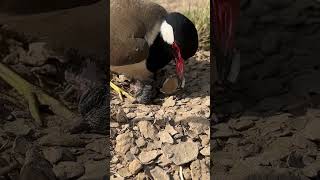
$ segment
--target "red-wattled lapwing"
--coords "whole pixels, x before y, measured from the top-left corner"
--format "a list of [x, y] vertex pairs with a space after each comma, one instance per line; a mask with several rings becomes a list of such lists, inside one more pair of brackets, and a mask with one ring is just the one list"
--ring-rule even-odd
[[[176, 12], [168, 13], [163, 7], [156, 3], [145, 0], [111, 0], [111, 4], [110, 8], [111, 12], [111, 28], [110, 35], [111, 37], [110, 68], [113, 72], [124, 75], [137, 81], [141, 85], [137, 94], [136, 99], [138, 103], [148, 103], [152, 98], [154, 88], [153, 84], [154, 80], [153, 77], [155, 73], [163, 68], [173, 60], [175, 59], [176, 63], [176, 69], [179, 79], [184, 83], [184, 61], [193, 56], [196, 52], [198, 48], [198, 36], [197, 31], [193, 23], [186, 17], [180, 13]], [[120, 94], [122, 90], [111, 83], [112, 87]]]

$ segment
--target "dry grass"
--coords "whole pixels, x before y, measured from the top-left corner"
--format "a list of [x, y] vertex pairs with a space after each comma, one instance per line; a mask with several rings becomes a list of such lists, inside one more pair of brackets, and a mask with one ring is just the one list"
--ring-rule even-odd
[[207, 50], [211, 49], [210, 48], [210, 9], [209, 5], [204, 7], [203, 7], [186, 11], [184, 14], [185, 15], [194, 23], [198, 31], [199, 37], [199, 45], [200, 49]]
[[164, 7], [170, 12], [174, 11], [179, 12], [180, 12], [188, 17], [195, 25], [198, 31], [199, 35], [199, 45], [200, 49], [207, 50], [211, 49], [210, 48], [210, 36], [209, 38], [210, 32], [210, 1], [208, 0], [178, 0], [180, 1], [174, 0], [151, 0], [158, 3]]

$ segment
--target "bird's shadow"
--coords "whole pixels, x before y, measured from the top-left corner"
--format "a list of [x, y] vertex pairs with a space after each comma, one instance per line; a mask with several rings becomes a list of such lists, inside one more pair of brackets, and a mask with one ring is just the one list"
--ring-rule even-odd
[[[217, 93], [214, 87], [211, 91], [212, 106], [215, 113], [223, 119], [227, 120], [231, 117], [238, 117], [244, 114], [262, 117], [271, 116], [281, 113], [289, 113], [297, 116], [304, 115], [309, 108], [319, 108], [320, 100], [320, 86], [319, 82], [320, 74], [320, 51], [316, 49], [317, 46], [311, 42], [320, 42], [320, 37], [314, 28], [314, 25], [306, 23], [300, 26], [295, 26], [284, 28], [275, 24], [282, 24], [286, 20], [281, 18], [278, 11], [274, 11], [274, 16], [279, 18], [274, 18], [274, 21], [266, 25], [262, 22], [257, 21], [256, 24], [252, 24], [250, 32], [243, 32], [245, 24], [240, 23], [236, 43], [240, 50], [241, 54], [241, 69], [237, 83], [222, 93]], [[246, 22], [250, 20], [250, 16], [244, 12], [247, 10], [244, 7], [240, 22]], [[261, 25], [265, 26], [262, 31]]]

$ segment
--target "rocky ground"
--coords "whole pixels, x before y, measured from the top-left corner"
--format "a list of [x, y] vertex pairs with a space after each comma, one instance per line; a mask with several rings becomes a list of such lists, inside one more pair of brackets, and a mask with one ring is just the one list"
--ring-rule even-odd
[[[42, 118], [48, 127], [40, 127], [38, 123], [31, 116], [25, 97], [21, 96], [18, 92], [1, 79], [0, 82], [0, 179], [18, 179], [19, 173], [24, 174], [29, 173], [44, 172], [49, 178], [53, 171], [59, 179], [80, 179], [85, 180], [100, 179], [107, 174], [108, 160], [108, 156], [107, 143], [109, 139], [108, 135], [86, 134], [71, 134], [66, 132], [67, 124], [74, 119], [65, 119], [58, 115], [48, 111], [48, 107], [40, 106]], [[11, 68], [30, 82], [40, 87], [45, 91], [62, 102], [73, 111], [77, 112], [77, 96], [74, 92], [64, 97], [63, 95], [68, 86], [65, 82], [59, 80], [59, 73], [52, 62], [47, 62], [47, 56], [51, 52], [40, 42], [30, 43], [25, 39], [2, 28], [0, 30], [0, 62]], [[19, 87], [23, 87], [20, 82]], [[3, 73], [3, 68], [0, 72]]]
[[[113, 94], [111, 102], [111, 163], [110, 168], [112, 176], [111, 179], [156, 179], [160, 180], [179, 179], [209, 179], [210, 149], [209, 141], [210, 135], [210, 124], [209, 119], [210, 111], [209, 107], [210, 103], [210, 80], [209, 76], [210, 72], [210, 52], [200, 49], [194, 57], [186, 61], [186, 84], [185, 88], [172, 95], [164, 95], [160, 93], [154, 101], [153, 105], [132, 104], [127, 98], [122, 102], [116, 94]], [[176, 1], [165, 1], [159, 1], [168, 9], [183, 12], [183, 9], [176, 9]], [[129, 81], [122, 76], [114, 76], [113, 82], [125, 88]], [[172, 64], [164, 70], [168, 72], [168, 76], [175, 73], [174, 65]], [[180, 3], [194, 5], [195, 1], [186, 0]], [[186, 5], [185, 8], [190, 7]]]
[[211, 154], [212, 158], [211, 174], [216, 180], [239, 179], [319, 179], [320, 165], [320, 111], [319, 106], [320, 88], [319, 83], [320, 73], [319, 69], [320, 25], [320, 2], [311, 0], [296, 1], [292, 0], [284, 1], [251, 1], [241, 0], [242, 11], [239, 24], [238, 45], [241, 51], [241, 59], [242, 67], [238, 83], [224, 93], [215, 93], [213, 96], [216, 115], [222, 122], [212, 126]]

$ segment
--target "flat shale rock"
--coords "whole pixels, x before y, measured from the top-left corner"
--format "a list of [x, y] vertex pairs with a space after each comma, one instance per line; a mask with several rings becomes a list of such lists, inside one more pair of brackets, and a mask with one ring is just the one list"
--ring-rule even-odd
[[196, 160], [192, 162], [190, 166], [191, 172], [192, 180], [208, 180], [210, 179], [209, 168], [207, 164], [206, 164], [204, 159], [202, 160]]
[[170, 180], [170, 178], [168, 174], [161, 168], [157, 166], [156, 167], [151, 170], [150, 169], [150, 174], [151, 174], [154, 180]]
[[84, 166], [85, 166], [85, 174], [78, 180], [97, 180], [106, 179], [103, 177], [106, 177], [107, 173], [108, 162], [107, 161], [109, 160], [104, 160], [100, 161], [87, 161]]
[[146, 145], [146, 142], [143, 137], [139, 137], [135, 142], [138, 147], [141, 147]]
[[317, 177], [319, 175], [320, 169], [320, 162], [319, 160], [303, 168], [302, 171], [304, 175], [310, 178], [315, 177]]
[[191, 120], [193, 121], [188, 123], [190, 130], [197, 134], [204, 134], [210, 127], [210, 121], [209, 123], [208, 119], [202, 118], [194, 118], [194, 120]]
[[165, 131], [160, 131], [158, 135], [159, 137], [161, 142], [164, 143], [168, 143], [173, 144], [174, 140], [173, 139], [169, 133]]
[[142, 168], [142, 165], [139, 160], [135, 159], [133, 161], [129, 163], [129, 167], [128, 167], [131, 174], [134, 175], [138, 173]]
[[163, 153], [171, 160], [177, 165], [180, 165], [185, 164], [196, 159], [198, 155], [199, 151], [199, 149], [198, 144], [191, 142], [181, 142], [181, 143], [173, 145], [165, 145], [162, 149]]
[[133, 137], [133, 133], [131, 132], [126, 132], [128, 133], [121, 134], [116, 137], [116, 144], [115, 151], [121, 154], [125, 154], [133, 145], [133, 141], [134, 141]]
[[83, 139], [80, 139], [78, 135], [62, 134], [54, 133], [50, 133], [52, 134], [49, 134], [40, 138], [39, 143], [40, 145], [47, 146], [55, 146], [72, 147], [83, 147], [87, 144], [86, 143]]
[[3, 127], [4, 131], [9, 134], [16, 136], [23, 136], [27, 135], [33, 131], [33, 128], [26, 124], [25, 121], [26, 120], [19, 119], [14, 121], [5, 123]]
[[213, 138], [226, 138], [233, 137], [238, 135], [239, 134], [235, 132], [227, 125], [229, 124], [223, 123], [219, 123], [221, 124], [214, 125], [213, 128]]
[[204, 148], [199, 152], [203, 155], [206, 156], [210, 156], [210, 147], [206, 147]]
[[108, 149], [107, 144], [107, 139], [101, 138], [103, 139], [98, 139], [93, 141], [93, 142], [86, 145], [86, 149], [88, 149], [101, 154], [106, 154], [108, 150], [107, 147]]
[[132, 175], [127, 167], [122, 167], [124, 168], [120, 168], [118, 171], [118, 174], [122, 177], [127, 178], [131, 176]]
[[172, 107], [176, 104], [176, 100], [173, 99], [174, 96], [170, 96], [170, 97], [166, 99], [162, 106], [165, 107]]
[[150, 151], [143, 151], [139, 154], [139, 158], [141, 162], [141, 163], [146, 164], [150, 163], [154, 160], [160, 155], [161, 155], [161, 152], [157, 150], [152, 150]]
[[84, 167], [79, 163], [75, 162], [71, 162], [65, 161], [66, 162], [61, 162], [53, 168], [53, 169], [55, 173], [59, 179], [74, 179], [79, 177], [83, 175], [85, 171]]
[[319, 126], [320, 128], [320, 118], [316, 118], [318, 119], [310, 119], [306, 126], [305, 127], [302, 131], [303, 133], [306, 138], [311, 140], [314, 141], [320, 142], [320, 132], [318, 128]]
[[266, 148], [265, 148], [263, 153], [261, 155], [261, 163], [266, 164], [268, 164], [281, 159], [289, 155], [291, 150], [292, 145], [292, 141], [291, 138], [287, 137], [282, 137], [280, 138], [279, 138], [273, 142]]
[[70, 150], [65, 148], [57, 147], [50, 147], [43, 150], [43, 151], [45, 158], [51, 162], [53, 164], [55, 164], [61, 161], [76, 161], [76, 158]]
[[248, 129], [254, 126], [255, 124], [252, 120], [249, 119], [245, 120], [238, 120], [230, 126], [233, 128], [238, 131], [243, 131]]
[[155, 139], [156, 133], [158, 132], [155, 128], [151, 123], [152, 122], [146, 121], [142, 121], [138, 122], [138, 127], [140, 131], [143, 136], [143, 137], [153, 139]]
[[164, 167], [172, 163], [172, 162], [169, 158], [165, 157], [167, 156], [162, 154], [159, 158], [158, 162], [157, 162], [160, 166]]

